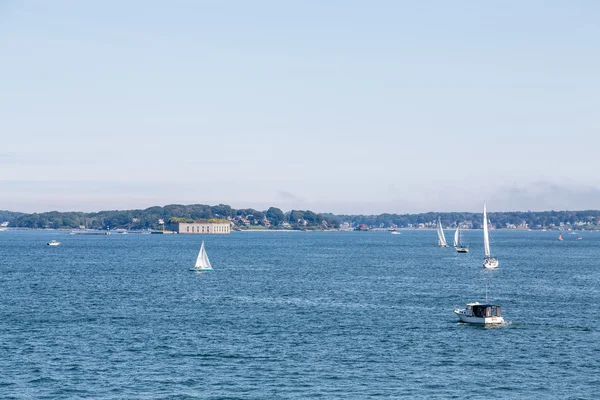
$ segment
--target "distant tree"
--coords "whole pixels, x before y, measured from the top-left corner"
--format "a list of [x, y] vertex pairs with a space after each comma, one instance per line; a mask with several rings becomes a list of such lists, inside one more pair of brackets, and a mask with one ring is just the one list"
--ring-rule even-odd
[[270, 221], [269, 222], [275, 226], [279, 225], [283, 222], [285, 222], [285, 215], [281, 209], [273, 207], [270, 207], [265, 213], [266, 218]]
[[288, 218], [291, 224], [292, 223], [298, 223], [304, 217], [304, 213], [303, 211], [293, 210], [291, 211], [290, 212]]

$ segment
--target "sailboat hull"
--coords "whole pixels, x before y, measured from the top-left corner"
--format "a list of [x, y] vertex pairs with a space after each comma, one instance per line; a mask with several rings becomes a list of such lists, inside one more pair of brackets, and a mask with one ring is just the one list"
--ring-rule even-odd
[[468, 253], [469, 251], [469, 249], [467, 248], [457, 247], [456, 249], [458, 253]]
[[484, 267], [490, 269], [495, 269], [498, 267], [499, 263], [497, 259], [493, 258], [486, 258], [485, 260], [484, 258], [483, 265]]

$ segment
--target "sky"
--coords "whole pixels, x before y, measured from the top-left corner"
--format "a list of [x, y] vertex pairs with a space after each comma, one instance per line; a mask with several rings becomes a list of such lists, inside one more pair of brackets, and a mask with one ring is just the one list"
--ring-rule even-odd
[[600, 98], [600, 2], [543, 0], [490, 2], [305, 0], [250, 1], [26, 1], [0, 0], [0, 209], [28, 212], [143, 208], [169, 204], [229, 204], [234, 207], [301, 209], [339, 213], [406, 213], [436, 211], [479, 211], [485, 199], [490, 211], [600, 209]]

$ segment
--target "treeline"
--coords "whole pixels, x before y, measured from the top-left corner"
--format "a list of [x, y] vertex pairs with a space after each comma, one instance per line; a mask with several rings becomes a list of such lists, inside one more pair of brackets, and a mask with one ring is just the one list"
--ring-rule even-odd
[[[255, 228], [270, 229], [338, 229], [342, 223], [346, 227], [356, 227], [363, 224], [370, 228], [423, 228], [434, 227], [439, 216], [444, 226], [451, 228], [459, 224], [464, 227], [477, 229], [482, 227], [482, 214], [468, 212], [404, 214], [356, 215], [336, 215], [328, 213], [317, 213], [306, 210], [293, 210], [286, 212], [274, 207], [261, 211], [253, 209], [234, 209], [227, 205], [220, 204], [215, 206], [201, 205], [170, 205], [163, 207], [151, 207], [143, 210], [103, 211], [94, 213], [72, 212], [53, 212], [25, 214], [0, 211], [0, 221], [9, 221], [10, 227], [69, 229], [83, 228], [100, 229], [159, 229], [161, 221], [168, 225], [168, 221], [228, 220], [241, 229]], [[530, 228], [534, 229], [553, 228], [564, 226], [580, 229], [596, 229], [600, 220], [600, 211], [596, 210], [582, 211], [507, 212], [490, 213], [489, 218], [492, 225], [497, 228]]]
[[221, 204], [216, 206], [200, 205], [170, 205], [163, 207], [151, 207], [143, 210], [105, 211], [94, 213], [72, 212], [51, 212], [27, 214], [23, 214], [10, 219], [9, 227], [36, 228], [71, 229], [83, 228], [90, 229], [114, 229], [118, 228], [133, 229], [158, 229], [162, 223], [204, 220], [229, 220], [241, 229], [246, 228], [271, 228], [308, 229], [338, 228], [338, 221], [328, 216], [308, 211], [293, 210], [285, 213], [278, 208], [272, 207], [267, 210], [261, 211], [253, 209], [234, 209], [230, 206]]
[[8, 222], [11, 221], [21, 215], [23, 215], [23, 213], [17, 212], [13, 212], [5, 210], [0, 210], [0, 223], [4, 222]]

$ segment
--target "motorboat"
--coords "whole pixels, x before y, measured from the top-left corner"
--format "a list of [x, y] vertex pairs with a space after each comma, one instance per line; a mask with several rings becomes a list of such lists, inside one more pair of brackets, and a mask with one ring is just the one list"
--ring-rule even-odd
[[500, 324], [504, 323], [504, 319], [503, 319], [500, 306], [489, 304], [481, 304], [477, 302], [468, 303], [464, 309], [461, 309], [455, 306], [454, 312], [459, 318], [461, 322], [475, 324], [481, 324], [485, 325]]
[[59, 246], [61, 243], [55, 240], [52, 240], [46, 244], [49, 246]]

